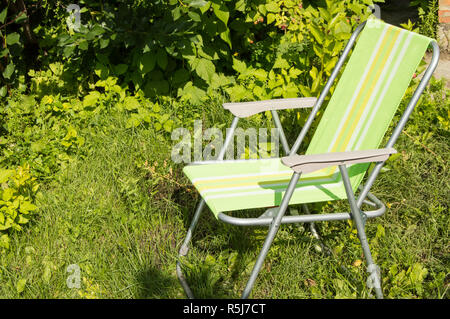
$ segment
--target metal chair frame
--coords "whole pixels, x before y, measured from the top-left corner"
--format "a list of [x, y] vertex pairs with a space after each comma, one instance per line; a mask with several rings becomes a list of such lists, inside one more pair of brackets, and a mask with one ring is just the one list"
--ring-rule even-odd
[[[257, 218], [238, 218], [222, 213], [218, 213], [218, 219], [226, 223], [239, 226], [269, 226], [268, 234], [251, 273], [250, 277], [242, 294], [242, 298], [249, 297], [260, 269], [281, 224], [296, 223], [313, 223], [318, 221], [353, 220], [356, 226], [359, 238], [365, 258], [369, 275], [367, 282], [369, 288], [374, 288], [377, 299], [383, 297], [379, 267], [374, 263], [370, 250], [365, 232], [365, 223], [367, 219], [381, 216], [385, 213], [386, 207], [379, 199], [369, 192], [386, 161], [376, 163], [366, 181], [365, 185], [359, 187], [359, 196], [355, 198], [350, 182], [346, 165], [339, 165], [340, 170], [350, 207], [350, 212], [324, 214], [285, 216], [291, 196], [300, 177], [300, 173], [294, 172], [283, 198], [279, 207], [274, 210], [269, 208], [264, 214]], [[356, 28], [345, 47], [332, 73], [309, 115], [305, 124], [292, 147], [289, 148], [277, 111], [271, 110], [275, 126], [279, 130], [282, 146], [286, 155], [295, 154], [298, 150], [324, 100], [355, 43], [358, 36], [365, 26], [365, 21]], [[439, 57], [439, 48], [436, 42], [432, 40], [431, 45], [433, 52], [431, 61], [403, 114], [386, 145], [386, 149], [393, 147], [431, 77], [438, 63]], [[192, 238], [193, 232], [198, 222], [205, 205], [205, 201], [201, 199], [198, 205], [184, 241], [179, 251], [179, 257], [186, 256], [189, 250], [189, 244]], [[194, 163], [199, 165], [222, 161], [233, 136], [238, 123], [239, 117], [235, 116], [223, 146], [216, 161], [206, 161]], [[182, 272], [180, 260], [178, 260], [176, 269], [179, 280], [188, 298], [195, 298]], [[363, 203], [376, 208], [368, 211], [362, 211], [361, 207]], [[307, 206], [302, 204], [304, 210], [308, 212]]]

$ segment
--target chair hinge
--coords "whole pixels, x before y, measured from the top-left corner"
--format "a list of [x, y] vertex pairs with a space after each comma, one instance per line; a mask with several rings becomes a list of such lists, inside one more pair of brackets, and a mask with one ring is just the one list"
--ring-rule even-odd
[[367, 215], [361, 210], [360, 209], [360, 214], [363, 225], [364, 226], [366, 225], [367, 217]]

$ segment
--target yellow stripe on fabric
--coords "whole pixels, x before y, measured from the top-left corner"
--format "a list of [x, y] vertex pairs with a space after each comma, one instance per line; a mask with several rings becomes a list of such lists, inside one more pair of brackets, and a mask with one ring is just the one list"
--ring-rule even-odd
[[[388, 41], [390, 33], [394, 30], [391, 26], [387, 32], [383, 41], [382, 45], [379, 50], [375, 58], [372, 62], [372, 64], [367, 77], [363, 79], [364, 83], [363, 86], [359, 92], [357, 97], [353, 104], [352, 104], [350, 113], [347, 118], [330, 152], [336, 152], [343, 136], [349, 122], [358, 105], [363, 93], [368, 85], [374, 81], [378, 80], [379, 75], [381, 74], [381, 70], [377, 73], [373, 81], [369, 81], [369, 76], [373, 71], [373, 70], [378, 63], [380, 58], [383, 58], [383, 61], [386, 61], [389, 56], [389, 51], [394, 45], [396, 40], [400, 34], [400, 30], [395, 30], [393, 39], [390, 42]], [[389, 48], [386, 53], [384, 57], [381, 56], [384, 51], [384, 47], [389, 44]], [[371, 89], [366, 96], [370, 96]], [[349, 132], [352, 133], [352, 131]]]
[[[333, 135], [332, 141], [328, 142], [328, 147], [326, 152], [331, 152], [331, 149], [338, 138], [338, 134], [344, 126], [345, 119], [346, 119], [357, 96], [361, 89], [365, 79], [368, 75], [371, 64], [375, 59], [383, 42], [386, 38], [385, 39], [386, 34], [390, 28], [386, 24], [383, 28], [379, 37], [376, 42], [375, 46], [372, 50], [372, 53], [367, 61], [365, 68], [360, 77], [357, 79], [358, 81], [352, 94], [352, 96], [349, 102], [346, 102], [347, 105], [343, 114], [340, 118], [338, 127], [336, 129]], [[325, 130], [322, 130], [322, 135], [325, 134]], [[342, 83], [339, 81], [338, 86]]]
[[359, 149], [362, 142], [366, 139], [368, 130], [372, 122], [372, 120], [379, 111], [388, 89], [391, 85], [391, 83], [397, 73], [399, 66], [407, 51], [413, 37], [413, 34], [406, 31], [402, 31], [402, 35], [395, 45], [394, 49], [392, 51], [391, 57], [384, 69], [382, 76], [383, 79], [377, 83], [375, 92], [368, 103], [368, 107], [366, 107], [356, 128], [356, 134], [353, 134], [345, 150], [352, 150]]
[[[198, 190], [200, 192], [222, 189], [228, 189], [250, 186], [264, 186], [275, 185], [274, 182], [277, 182], [277, 180], [271, 180], [273, 181], [259, 181], [249, 182], [245, 183], [245, 182], [234, 184], [222, 184], [218, 186], [207, 185], [205, 186], [200, 186], [194, 183], [194, 185]], [[298, 184], [305, 184], [309, 182], [332, 182], [336, 181], [332, 178], [334, 174], [328, 176], [318, 176], [302, 178]], [[280, 182], [287, 181], [286, 185], [290, 180], [291, 176], [293, 172], [283, 180], [278, 180]]]
[[253, 176], [244, 175], [237, 177], [228, 178], [226, 177], [213, 179], [194, 181], [193, 180], [193, 184], [197, 186], [197, 185], [206, 184], [211, 184], [223, 182], [228, 182], [232, 181], [245, 180], [255, 179], [268, 178], [276, 177], [289, 176], [293, 174], [293, 170], [285, 173], [269, 174], [264, 175], [264, 174]]
[[[360, 118], [364, 110], [366, 105], [370, 98], [374, 90], [374, 86], [372, 86], [370, 91], [365, 96], [361, 106], [357, 112], [356, 116], [350, 129], [347, 134], [347, 135], [343, 141], [343, 145], [339, 149], [339, 151], [345, 151], [349, 142], [349, 141], [353, 134]], [[388, 51], [382, 62], [383, 67], [391, 55], [391, 51], [400, 34], [401, 30], [398, 30], [395, 36], [388, 49]], [[384, 68], [379, 68], [372, 83], [375, 83], [380, 80], [381, 73], [383, 72]]]
[[[370, 75], [378, 64], [384, 65], [390, 56], [390, 52], [401, 33], [402, 29], [396, 29], [389, 26], [382, 43], [375, 57], [372, 61], [369, 71], [364, 79], [361, 80], [364, 82], [356, 98], [351, 106], [351, 109], [340, 131], [330, 152], [337, 152], [345, 150], [357, 124], [358, 120], [362, 113], [364, 107], [360, 108], [352, 125], [347, 134], [345, 134], [349, 122], [352, 118], [354, 112], [358, 109], [357, 106], [362, 104], [360, 102], [361, 97], [364, 97], [363, 104], [367, 102], [373, 91], [374, 87], [369, 87], [369, 90], [364, 96], [363, 93], [368, 85], [378, 81], [383, 69], [384, 68], [379, 69], [372, 80], [370, 80]], [[330, 174], [337, 169], [337, 165], [326, 169], [326, 174]], [[392, 31], [394, 31], [393, 38], [389, 40]], [[345, 136], [345, 139], [341, 139]], [[385, 50], [386, 45], [387, 49]]]

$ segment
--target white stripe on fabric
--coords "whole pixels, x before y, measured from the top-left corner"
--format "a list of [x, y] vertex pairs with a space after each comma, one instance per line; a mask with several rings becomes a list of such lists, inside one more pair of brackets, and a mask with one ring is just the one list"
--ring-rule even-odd
[[[395, 64], [391, 73], [390, 74], [385, 86], [384, 87], [379, 100], [378, 101], [371, 114], [367, 124], [365, 125], [363, 133], [364, 138], [367, 133], [368, 129], [369, 129], [374, 118], [377, 113], [380, 106], [389, 88], [404, 57], [405, 56], [413, 37], [413, 33], [409, 33], [408, 38], [407, 36], [406, 42], [401, 51], [400, 55]], [[364, 139], [360, 138], [355, 148], [355, 149], [359, 149]]]
[[[381, 90], [384, 83], [384, 80], [390, 70], [390, 65], [396, 62], [395, 57], [397, 55], [397, 51], [400, 45], [403, 41], [404, 37], [408, 32], [405, 30], [401, 30], [398, 40], [396, 42], [389, 58], [387, 61], [382, 73], [378, 79], [375, 88], [372, 90], [370, 98], [359, 121], [345, 150], [348, 151], [353, 149], [352, 147], [355, 141], [358, 136], [362, 126], [367, 118], [368, 115], [372, 109], [375, 99], [378, 95], [380, 90]], [[365, 134], [361, 136], [362, 140], [365, 136]], [[401, 51], [399, 58], [401, 58]]]
[[[204, 194], [213, 193], [217, 193], [221, 192], [234, 191], [250, 189], [259, 189], [267, 187], [286, 186], [290, 183], [288, 182], [286, 183], [278, 183], [262, 185], [239, 186], [237, 187], [230, 187], [218, 189], [207, 189], [200, 192], [203, 197]], [[339, 176], [339, 174], [334, 174], [334, 176], [330, 178], [324, 179], [319, 179], [312, 181], [315, 183], [336, 182]], [[313, 182], [311, 181], [300, 181], [297, 185], [303, 185]]]
[[261, 173], [244, 174], [226, 175], [205, 177], [195, 178], [191, 180], [193, 184], [194, 184], [200, 181], [211, 181], [221, 179], [225, 179], [223, 180], [241, 177], [256, 177], [261, 176], [261, 177], [265, 176], [276, 175], [287, 175], [291, 174], [292, 175], [294, 173], [292, 169], [289, 168], [289, 170], [283, 171], [274, 171]]
[[[253, 195], [272, 195], [275, 193], [279, 193], [284, 191], [287, 189], [283, 189], [279, 190], [266, 190], [251, 192], [238, 193], [215, 195], [206, 196], [202, 196], [208, 203], [208, 200], [217, 199], [236, 197], [239, 197]], [[344, 185], [341, 181], [340, 183], [336, 183], [327, 185], [327, 187], [323, 187], [328, 190], [336, 188], [340, 188]], [[318, 185], [311, 185], [309, 186], [305, 186], [300, 189], [302, 190], [311, 190], [318, 187]], [[324, 185], [319, 185], [319, 186], [323, 186]]]
[[346, 121], [349, 114], [353, 107], [353, 105], [361, 89], [367, 78], [370, 69], [379, 50], [388, 29], [388, 25], [385, 25], [381, 35], [377, 43], [367, 64], [360, 81], [358, 85], [354, 91], [354, 93], [344, 115], [341, 119], [341, 121], [330, 145], [329, 144], [328, 152], [330, 152], [334, 145]]

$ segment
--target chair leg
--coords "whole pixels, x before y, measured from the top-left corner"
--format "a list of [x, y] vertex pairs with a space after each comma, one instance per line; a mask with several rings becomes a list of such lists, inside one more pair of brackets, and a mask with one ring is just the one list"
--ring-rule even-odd
[[184, 241], [179, 251], [179, 256], [177, 261], [176, 270], [177, 276], [188, 298], [193, 299], [194, 296], [182, 272], [180, 260], [179, 258], [183, 256], [186, 256], [189, 250], [189, 244], [192, 238], [193, 232], [198, 222], [200, 216], [204, 208], [205, 202], [202, 198], [197, 207], [192, 221], [188, 230]]
[[339, 166], [348, 200], [350, 205], [352, 218], [355, 222], [359, 238], [367, 264], [367, 270], [370, 274], [368, 278], [367, 283], [369, 288], [374, 288], [376, 295], [377, 299], [382, 299], [383, 297], [381, 286], [381, 280], [379, 268], [373, 261], [365, 231], [364, 222], [361, 215], [361, 211], [358, 207], [353, 193], [347, 170], [345, 165], [341, 165]]
[[249, 279], [244, 290], [241, 298], [246, 299], [250, 294], [260, 270], [262, 266], [264, 260], [268, 252], [281, 223], [282, 218], [287, 210], [289, 202], [295, 189], [297, 183], [299, 179], [300, 175], [299, 173], [294, 173], [283, 198], [277, 214], [274, 218], [270, 226], [269, 231], [262, 248], [259, 254]]

